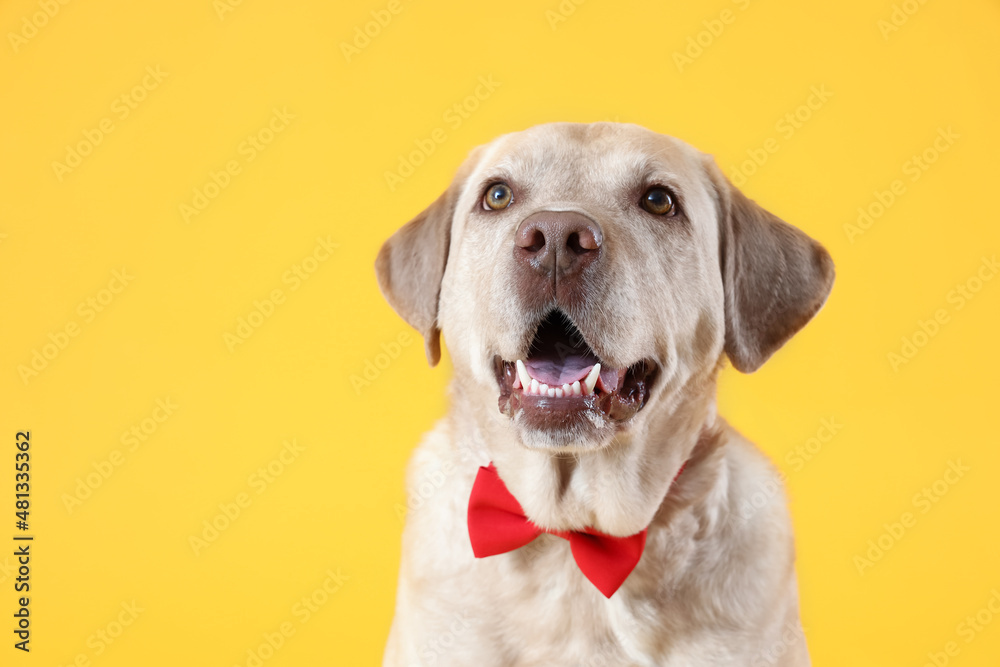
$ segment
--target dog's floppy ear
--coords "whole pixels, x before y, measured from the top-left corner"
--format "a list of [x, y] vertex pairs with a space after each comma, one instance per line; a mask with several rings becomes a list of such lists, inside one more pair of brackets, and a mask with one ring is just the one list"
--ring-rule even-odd
[[378, 284], [386, 300], [399, 315], [423, 336], [427, 358], [433, 368], [440, 360], [440, 330], [437, 325], [438, 303], [450, 245], [450, 231], [456, 203], [473, 160], [469, 157], [448, 188], [433, 203], [393, 234], [382, 246], [375, 263]]
[[749, 199], [728, 181], [711, 158], [706, 158], [706, 167], [715, 185], [720, 214], [720, 257], [725, 296], [725, 351], [735, 368], [745, 373], [753, 372], [809, 321], [824, 304], [834, 282], [834, 267], [830, 255], [820, 244], [796, 228], [784, 222]]

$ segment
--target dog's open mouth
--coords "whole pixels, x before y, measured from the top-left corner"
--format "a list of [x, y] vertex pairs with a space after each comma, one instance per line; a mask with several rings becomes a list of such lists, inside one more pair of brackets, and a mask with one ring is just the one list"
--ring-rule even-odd
[[608, 419], [620, 422], [629, 419], [645, 406], [657, 369], [655, 362], [644, 360], [624, 368], [612, 368], [601, 362], [570, 318], [557, 309], [543, 319], [535, 332], [527, 358], [514, 360], [494, 359], [495, 369], [500, 389], [499, 410], [513, 419], [520, 411], [526, 426], [547, 430], [573, 428], [586, 421], [598, 426]]

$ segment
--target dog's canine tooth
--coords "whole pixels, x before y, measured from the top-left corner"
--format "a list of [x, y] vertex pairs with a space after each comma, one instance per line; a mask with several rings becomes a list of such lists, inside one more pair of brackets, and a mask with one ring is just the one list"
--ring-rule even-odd
[[576, 396], [582, 395], [581, 382], [578, 380], [571, 384], [572, 394]]
[[527, 371], [524, 363], [519, 358], [516, 362], [516, 366], [517, 374], [520, 380], [521, 385], [526, 389], [531, 385], [532, 378]]
[[596, 363], [584, 380], [584, 393], [588, 395], [594, 393], [594, 387], [595, 387], [600, 373], [601, 365], [600, 363]]

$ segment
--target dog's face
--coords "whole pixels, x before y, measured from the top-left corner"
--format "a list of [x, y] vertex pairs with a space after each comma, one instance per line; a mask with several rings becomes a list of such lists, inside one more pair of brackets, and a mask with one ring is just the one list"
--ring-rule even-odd
[[728, 183], [710, 158], [678, 140], [631, 125], [604, 123], [585, 125], [559, 123], [504, 136], [474, 151], [441, 197], [385, 243], [376, 264], [380, 285], [391, 306], [424, 335], [431, 364], [439, 359], [438, 334], [443, 331], [463, 394], [494, 406], [526, 447], [578, 451], [606, 446], [620, 430], [641, 426], [647, 412], [669, 405], [692, 380], [713, 376], [724, 351], [739, 370], [754, 371], [820, 309], [833, 283], [832, 262], [822, 246], [754, 204]]

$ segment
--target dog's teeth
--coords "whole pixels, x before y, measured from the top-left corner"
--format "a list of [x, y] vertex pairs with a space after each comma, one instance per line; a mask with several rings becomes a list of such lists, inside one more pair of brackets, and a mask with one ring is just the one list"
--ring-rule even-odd
[[601, 367], [600, 363], [596, 363], [584, 380], [584, 393], [589, 395], [593, 393], [599, 376]]
[[519, 359], [515, 361], [516, 377], [514, 383], [514, 389], [521, 387], [523, 394], [544, 396], [558, 398], [593, 394], [596, 386], [599, 381], [601, 365], [598, 363], [593, 366], [587, 376], [582, 382], [578, 380], [570, 384], [566, 383], [560, 386], [550, 386], [531, 377], [523, 361]]
[[524, 364], [519, 358], [516, 362], [517, 375], [520, 381], [521, 386], [527, 389], [531, 384], [532, 379], [528, 373]]

